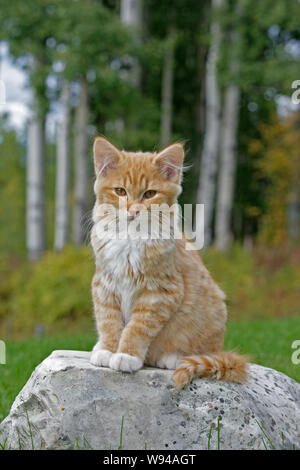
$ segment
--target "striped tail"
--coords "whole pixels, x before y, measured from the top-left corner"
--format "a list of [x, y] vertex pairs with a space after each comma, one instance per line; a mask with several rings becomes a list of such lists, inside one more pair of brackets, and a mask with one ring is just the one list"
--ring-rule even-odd
[[182, 358], [172, 377], [177, 387], [181, 388], [190, 383], [194, 378], [201, 377], [211, 377], [217, 380], [222, 380], [232, 382], [242, 382], [246, 380], [247, 376], [247, 366], [248, 358], [233, 352], [221, 352], [219, 353], [215, 353], [203, 355], [196, 355]]

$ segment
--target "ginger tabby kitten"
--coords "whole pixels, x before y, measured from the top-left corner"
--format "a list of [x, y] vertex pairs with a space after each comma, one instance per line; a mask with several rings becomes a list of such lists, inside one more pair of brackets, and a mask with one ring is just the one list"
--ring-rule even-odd
[[[232, 352], [221, 352], [227, 316], [224, 294], [214, 281], [196, 251], [185, 249], [189, 242], [185, 239], [111, 239], [107, 234], [99, 237], [99, 227], [117, 222], [123, 209], [129, 222], [150, 211], [151, 204], [174, 204], [181, 191], [182, 164], [184, 156], [183, 145], [175, 143], [159, 153], [132, 153], [119, 150], [104, 138], [97, 137], [94, 143], [95, 186], [96, 202], [93, 210], [93, 223], [91, 242], [95, 254], [96, 270], [92, 283], [94, 310], [99, 339], [91, 354], [91, 364], [131, 373], [147, 365], [174, 370], [173, 380], [179, 388], [189, 383], [193, 378], [208, 376], [216, 379], [239, 382], [246, 379], [247, 358]], [[116, 208], [116, 213], [106, 207]]]

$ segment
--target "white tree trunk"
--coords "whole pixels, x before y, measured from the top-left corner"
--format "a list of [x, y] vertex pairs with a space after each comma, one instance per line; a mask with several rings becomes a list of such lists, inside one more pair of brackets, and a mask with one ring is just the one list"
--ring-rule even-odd
[[[196, 138], [195, 157], [193, 166], [194, 180], [199, 182], [199, 178], [201, 161], [205, 132], [206, 91], [205, 90], [206, 63], [208, 51], [208, 46], [204, 45], [202, 41], [199, 39], [197, 49], [197, 64], [198, 84], [199, 82], [197, 96], [195, 102], [195, 124]], [[210, 15], [211, 7], [210, 2], [205, 2], [202, 6], [202, 13], [199, 27], [204, 34], [208, 34], [210, 25]], [[192, 203], [196, 202], [197, 194], [197, 186], [194, 190], [193, 194]]]
[[[225, 250], [229, 248], [232, 242], [233, 238], [231, 227], [232, 227], [232, 212], [234, 191], [234, 187], [236, 164], [236, 145], [239, 116], [240, 98], [240, 90], [237, 83], [240, 67], [239, 47], [240, 41], [240, 33], [236, 30], [230, 31], [231, 55], [229, 65], [229, 70], [232, 76], [230, 81], [226, 88], [224, 96], [224, 103], [221, 127], [220, 152], [220, 162], [216, 210], [215, 229], [215, 243], [217, 248], [221, 250]], [[242, 5], [237, 3], [235, 7], [235, 14], [238, 18], [242, 9]]]
[[62, 116], [58, 126], [57, 139], [56, 181], [56, 196], [55, 219], [55, 230], [54, 249], [58, 251], [62, 250], [67, 240], [68, 228], [68, 201], [69, 179], [70, 138], [70, 90], [68, 82], [64, 82], [62, 86], [61, 96]]
[[[26, 241], [29, 260], [35, 261], [40, 258], [45, 249], [45, 119], [35, 110], [29, 123], [28, 130], [27, 157], [27, 163], [26, 167], [27, 175], [26, 228]], [[37, 106], [34, 103], [34, 108]]]
[[162, 78], [162, 89], [161, 112], [160, 146], [163, 148], [170, 144], [172, 129], [173, 105], [173, 90], [174, 68], [174, 63], [175, 43], [174, 32], [172, 27], [170, 27], [169, 37], [170, 43], [168, 48], [165, 54], [163, 67]]
[[212, 0], [211, 44], [209, 50], [207, 59], [205, 84], [206, 96], [206, 119], [205, 132], [200, 169], [200, 177], [197, 196], [197, 203], [204, 203], [204, 234], [205, 246], [210, 245], [212, 238], [212, 224], [216, 187], [217, 162], [218, 154], [220, 123], [220, 96], [217, 78], [217, 64], [219, 56], [220, 43], [221, 39], [221, 31], [219, 23], [215, 19], [215, 9], [223, 6], [223, 0]]
[[75, 121], [75, 143], [74, 147], [75, 157], [75, 168], [74, 170], [75, 186], [74, 190], [75, 202], [73, 218], [73, 240], [76, 245], [80, 245], [84, 242], [85, 234], [83, 223], [87, 211], [88, 187], [88, 173], [89, 169], [88, 152], [88, 136], [87, 132], [88, 120], [88, 86], [85, 78], [80, 81], [80, 89], [79, 102], [76, 110]]
[[142, 19], [141, 21], [142, 15], [142, 0], [121, 0], [121, 19], [123, 23], [128, 25], [129, 26], [139, 27], [141, 25]]
[[240, 91], [238, 86], [233, 84], [229, 84], [225, 92], [220, 145], [220, 162], [218, 186], [218, 192], [216, 208], [215, 243], [217, 248], [221, 250], [225, 250], [229, 248], [233, 239], [231, 230], [232, 220], [231, 222], [233, 199], [236, 163], [235, 146], [236, 148], [237, 130], [239, 113]]
[[[142, 18], [143, 4], [143, 0], [121, 0], [120, 9], [120, 17], [122, 22], [126, 25], [131, 27], [135, 29], [136, 37], [136, 41], [141, 44], [141, 33], [143, 17]], [[137, 61], [132, 57], [128, 57], [131, 64], [131, 68], [129, 78], [132, 84], [138, 87], [142, 86], [141, 85], [141, 68]]]

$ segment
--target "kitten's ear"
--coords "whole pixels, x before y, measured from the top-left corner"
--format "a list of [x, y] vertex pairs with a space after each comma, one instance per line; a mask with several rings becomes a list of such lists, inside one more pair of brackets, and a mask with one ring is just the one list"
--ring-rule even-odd
[[106, 176], [110, 171], [116, 168], [120, 157], [120, 153], [118, 149], [106, 139], [101, 137], [97, 137], [94, 142], [93, 148], [94, 162], [95, 171], [96, 175]]
[[182, 171], [182, 167], [184, 156], [184, 150], [183, 145], [179, 143], [176, 143], [169, 146], [159, 153], [156, 158], [155, 161], [159, 169], [160, 173], [164, 174], [168, 180], [176, 180], [180, 181]]

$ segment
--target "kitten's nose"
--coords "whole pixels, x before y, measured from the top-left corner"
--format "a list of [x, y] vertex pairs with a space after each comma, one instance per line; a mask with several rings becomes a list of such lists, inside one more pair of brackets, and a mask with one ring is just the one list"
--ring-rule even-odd
[[128, 211], [128, 216], [129, 220], [133, 220], [138, 214], [140, 211], [137, 209], [131, 209], [131, 207]]
[[131, 220], [132, 220], [138, 215], [140, 211], [144, 209], [144, 206], [140, 204], [132, 204], [128, 210], [128, 215], [130, 219]]

